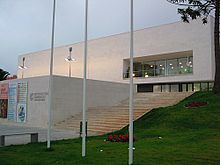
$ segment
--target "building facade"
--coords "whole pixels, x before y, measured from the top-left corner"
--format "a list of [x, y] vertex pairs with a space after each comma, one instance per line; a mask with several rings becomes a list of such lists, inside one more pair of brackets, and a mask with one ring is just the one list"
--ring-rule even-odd
[[[208, 90], [212, 89], [215, 71], [214, 46], [214, 17], [209, 17], [207, 25], [202, 24], [201, 20], [196, 20], [189, 23], [177, 22], [160, 26], [143, 29], [134, 32], [134, 72], [132, 75], [137, 88], [137, 92], [167, 92]], [[88, 79], [124, 83], [129, 83], [129, 58], [129, 32], [92, 40], [88, 41]], [[54, 62], [53, 75], [68, 76], [70, 72], [72, 77], [83, 78], [83, 50], [84, 42], [74, 44], [55, 48], [54, 55]], [[18, 58], [18, 66], [25, 66], [26, 69], [18, 69], [18, 78], [25, 77], [23, 78], [49, 75], [49, 69], [50, 49], [23, 55]], [[64, 59], [68, 57], [70, 47], [72, 47], [72, 57], [76, 60], [69, 63]], [[71, 73], [69, 70], [71, 64]]]

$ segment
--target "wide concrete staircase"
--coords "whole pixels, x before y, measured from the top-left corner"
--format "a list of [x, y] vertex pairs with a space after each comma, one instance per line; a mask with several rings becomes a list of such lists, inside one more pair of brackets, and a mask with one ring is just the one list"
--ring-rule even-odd
[[[88, 135], [99, 135], [115, 131], [122, 128], [128, 124], [129, 120], [129, 99], [121, 101], [117, 106], [114, 106], [92, 107], [88, 108], [87, 115], [88, 126], [87, 131], [88, 129]], [[139, 118], [154, 108], [163, 107], [173, 105], [177, 103], [186, 97], [190, 96], [193, 93], [187, 92], [180, 92], [176, 93], [172, 92], [173, 93], [136, 93], [134, 96], [134, 118], [135, 120]], [[55, 124], [55, 128], [62, 129], [69, 129], [74, 130], [78, 132], [80, 131], [80, 122], [82, 119], [82, 113], [79, 113], [61, 122]]]

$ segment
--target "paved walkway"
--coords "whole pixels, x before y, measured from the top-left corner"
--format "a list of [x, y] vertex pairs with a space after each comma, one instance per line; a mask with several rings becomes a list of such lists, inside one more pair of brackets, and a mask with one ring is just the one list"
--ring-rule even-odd
[[[0, 124], [0, 135], [17, 133], [24, 132], [37, 132], [38, 134], [38, 139], [40, 142], [44, 142], [47, 141], [47, 129], [30, 127], [16, 126], [15, 126]], [[51, 140], [55, 140], [70, 139], [79, 137], [79, 134], [74, 131], [68, 130], [55, 129], [51, 129]], [[30, 135], [17, 135], [15, 136], [10, 136], [6, 137], [5, 142], [6, 145], [25, 144], [29, 143], [30, 141]]]

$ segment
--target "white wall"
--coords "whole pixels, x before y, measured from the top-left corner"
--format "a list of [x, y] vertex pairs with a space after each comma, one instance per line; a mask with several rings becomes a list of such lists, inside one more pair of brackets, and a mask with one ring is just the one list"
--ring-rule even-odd
[[[180, 22], [139, 30], [134, 33], [135, 37], [135, 57], [150, 56], [159, 55], [162, 59], [164, 54], [186, 51], [193, 51], [194, 70], [193, 75], [165, 77], [141, 79], [135, 79], [136, 83], [164, 82], [195, 81], [209, 81], [214, 79], [214, 66], [213, 33], [213, 19], [211, 16], [207, 24], [203, 25], [201, 20], [192, 21], [191, 24]], [[127, 83], [127, 81], [122, 79], [123, 71], [123, 59], [129, 58], [129, 33], [122, 33], [124, 34], [115, 35], [89, 41], [88, 46], [88, 78], [90, 79], [108, 81]], [[68, 65], [64, 59], [64, 58], [68, 56], [68, 49], [71, 45], [74, 48], [72, 53], [77, 62], [72, 62], [72, 77], [82, 77], [83, 69], [83, 43], [78, 43], [76, 44], [55, 48], [54, 67], [54, 73], [57, 75], [61, 75], [68, 76]], [[25, 55], [19, 57], [19, 63], [21, 63], [23, 56], [25, 56], [28, 69], [24, 71], [24, 76], [30, 77], [49, 74], [49, 60], [50, 50], [43, 51]], [[22, 74], [18, 71], [18, 77]]]
[[46, 101], [38, 101], [30, 100], [30, 94], [33, 93], [48, 93], [48, 77], [36, 77], [34, 78], [27, 78], [14, 80], [10, 80], [1, 82], [0, 83], [19, 82], [27, 82], [28, 84], [27, 106], [27, 118], [26, 123], [20, 123], [10, 122], [6, 120], [8, 119], [1, 119], [0, 117], [0, 123], [2, 123], [16, 125], [39, 127], [44, 127], [47, 125], [48, 111], [47, 112], [48, 106], [48, 95], [46, 95], [45, 100]]
[[[83, 97], [82, 93], [83, 89], [83, 79], [79, 78], [72, 78], [56, 76], [54, 78], [53, 102], [53, 122], [56, 123], [70, 117], [72, 115], [82, 112], [82, 103]], [[107, 106], [111, 106], [119, 104], [119, 102], [128, 98], [129, 96], [129, 86], [128, 84], [116, 83], [106, 82], [102, 81], [88, 80], [87, 85], [88, 83], [87, 94], [88, 107]]]
[[[47, 126], [48, 116], [48, 95], [49, 77], [35, 77], [37, 78], [32, 78], [28, 79], [28, 126], [29, 124], [32, 126], [43, 127]], [[34, 101], [36, 100], [31, 101], [30, 98], [30, 94], [32, 93], [47, 93], [46, 98], [45, 96], [45, 101]]]
[[[53, 77], [52, 108], [52, 120], [54, 124], [58, 122], [66, 119], [82, 111], [82, 101], [83, 97], [82, 92], [83, 80], [79, 78], [71, 78], [65, 77], [55, 76]], [[37, 77], [6, 81], [0, 83], [17, 82], [28, 82], [28, 87], [27, 110], [27, 118], [26, 123], [22, 123], [10, 122], [6, 119], [0, 119], [0, 123], [4, 123], [6, 124], [27, 126], [34, 127], [47, 127], [48, 115], [48, 83], [49, 79], [48, 75], [43, 77]], [[110, 106], [117, 105], [121, 101], [127, 99], [129, 95], [129, 85], [127, 84], [106, 82], [102, 81], [88, 80], [87, 96], [88, 102], [88, 107], [106, 106]], [[45, 94], [45, 100], [41, 101], [38, 100], [39, 94]], [[35, 97], [30, 97], [35, 93]]]

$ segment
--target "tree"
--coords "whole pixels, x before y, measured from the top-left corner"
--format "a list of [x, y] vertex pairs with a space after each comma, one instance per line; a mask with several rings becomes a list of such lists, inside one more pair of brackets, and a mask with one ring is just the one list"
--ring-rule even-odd
[[176, 5], [183, 6], [183, 8], [178, 8], [178, 13], [181, 14], [181, 17], [184, 22], [188, 22], [189, 24], [189, 19], [197, 19], [198, 17], [202, 17], [202, 19], [203, 23], [207, 23], [207, 19], [213, 10], [215, 14], [214, 39], [215, 55], [215, 75], [213, 91], [216, 93], [220, 93], [220, 55], [219, 36], [219, 2], [220, 0], [166, 0], [169, 2]]
[[9, 74], [9, 72], [5, 71], [4, 70], [0, 68], [0, 81], [6, 80], [6, 79]]

